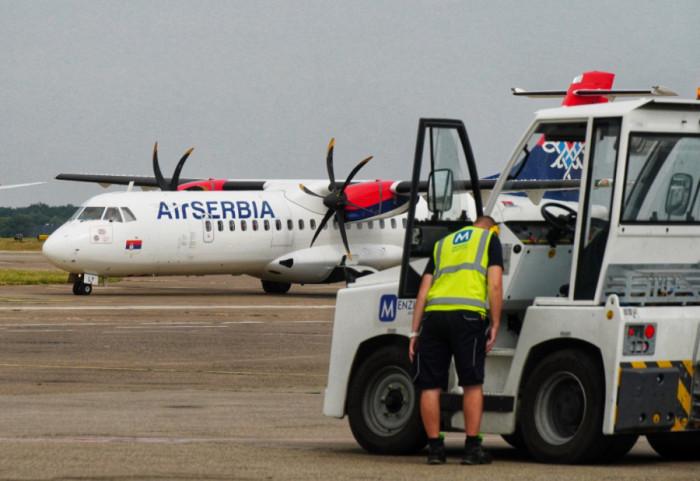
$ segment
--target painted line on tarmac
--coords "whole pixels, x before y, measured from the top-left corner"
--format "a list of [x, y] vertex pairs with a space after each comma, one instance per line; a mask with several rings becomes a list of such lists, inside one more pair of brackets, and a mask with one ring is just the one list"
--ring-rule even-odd
[[242, 437], [225, 437], [191, 438], [145, 437], [101, 436], [79, 436], [77, 437], [30, 437], [24, 438], [0, 437], [0, 443], [131, 443], [154, 444], [188, 444], [223, 443], [258, 444], [268, 444], [272, 443], [283, 444], [297, 444], [311, 443], [315, 444], [340, 443], [356, 443], [352, 437], [340, 438], [268, 438], [258, 437], [254, 438]]
[[69, 365], [30, 364], [8, 363], [0, 363], [0, 367], [13, 368], [47, 369], [64, 370], [112, 371], [133, 372], [174, 373], [203, 374], [236, 375], [243, 376], [280, 376], [303, 377], [309, 377], [327, 379], [327, 374], [300, 373], [278, 372], [252, 371], [245, 371], [241, 370], [233, 371], [225, 370], [173, 369], [150, 367], [101, 366]]
[[0, 306], [0, 311], [22, 311], [26, 310], [31, 311], [58, 310], [145, 310], [209, 310], [213, 309], [230, 310], [273, 310], [277, 309], [290, 310], [308, 310], [335, 309], [335, 305], [153, 305], [105, 306], [16, 306], [8, 307]]

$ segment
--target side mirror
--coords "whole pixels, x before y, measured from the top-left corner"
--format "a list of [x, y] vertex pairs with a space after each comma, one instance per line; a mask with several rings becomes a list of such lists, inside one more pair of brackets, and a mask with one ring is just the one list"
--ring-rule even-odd
[[431, 212], [442, 212], [449, 211], [452, 205], [453, 189], [453, 172], [449, 169], [441, 169], [431, 172], [428, 181], [428, 207]]
[[692, 187], [692, 176], [684, 173], [677, 173], [672, 176], [667, 192], [665, 206], [665, 213], [670, 216], [681, 216], [685, 214], [689, 204]]

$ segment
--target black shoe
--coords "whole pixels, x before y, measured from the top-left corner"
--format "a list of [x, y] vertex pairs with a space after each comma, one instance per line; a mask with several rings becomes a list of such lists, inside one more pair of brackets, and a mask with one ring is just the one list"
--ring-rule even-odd
[[446, 460], [444, 441], [441, 438], [436, 440], [429, 439], [429, 450], [427, 460], [427, 464], [432, 465], [436, 465], [445, 464]]
[[462, 458], [461, 463], [463, 465], [478, 465], [489, 464], [492, 462], [492, 458], [490, 454], [484, 451], [481, 442], [472, 446], [465, 448], [465, 452]]

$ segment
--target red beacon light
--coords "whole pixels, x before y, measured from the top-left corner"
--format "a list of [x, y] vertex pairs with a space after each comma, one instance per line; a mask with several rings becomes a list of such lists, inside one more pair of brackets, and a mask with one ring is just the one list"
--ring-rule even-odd
[[647, 325], [645, 328], [644, 332], [645, 336], [647, 339], [651, 339], [655, 334], [655, 326], [653, 325]]

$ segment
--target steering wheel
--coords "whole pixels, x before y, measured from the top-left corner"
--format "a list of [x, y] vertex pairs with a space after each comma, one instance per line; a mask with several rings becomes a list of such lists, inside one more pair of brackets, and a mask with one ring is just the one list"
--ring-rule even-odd
[[[566, 205], [554, 202], [549, 202], [541, 206], [540, 211], [545, 221], [553, 227], [563, 232], [574, 232], [577, 216], [577, 212], [572, 208]], [[565, 214], [554, 215], [549, 209], [553, 207], [561, 209], [568, 213]]]

